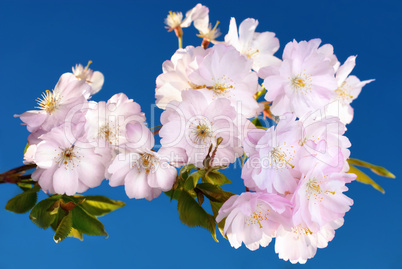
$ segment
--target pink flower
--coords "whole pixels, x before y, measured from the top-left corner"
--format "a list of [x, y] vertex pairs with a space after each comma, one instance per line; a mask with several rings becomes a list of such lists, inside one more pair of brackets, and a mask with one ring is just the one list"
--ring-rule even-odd
[[343, 219], [339, 219], [324, 226], [317, 232], [313, 232], [307, 228], [306, 228], [301, 225], [295, 225], [290, 229], [285, 228], [284, 226], [280, 226], [277, 231], [275, 246], [275, 252], [278, 253], [280, 258], [286, 261], [289, 260], [293, 264], [297, 263], [304, 264], [309, 259], [315, 256], [317, 248], [323, 248], [327, 247], [329, 241], [333, 239], [336, 229], [343, 225]]
[[88, 140], [96, 147], [109, 145], [117, 146], [127, 142], [126, 135], [126, 127], [128, 123], [136, 123], [145, 124], [145, 117], [139, 104], [130, 99], [123, 93], [113, 95], [107, 102], [102, 101], [98, 103], [91, 102], [88, 110], [85, 115], [86, 121], [85, 128]]
[[180, 50], [172, 57], [172, 61], [168, 61], [164, 63], [163, 68], [164, 73], [157, 77], [157, 82], [156, 95], [158, 107], [163, 108], [171, 101], [182, 101], [180, 93], [184, 90], [189, 89], [194, 89], [203, 93], [209, 101], [215, 100], [219, 98], [225, 98], [229, 99], [233, 107], [241, 114], [248, 118], [256, 116], [262, 110], [254, 98], [254, 94], [259, 90], [258, 77], [256, 73], [251, 71], [252, 61], [243, 56], [233, 47], [222, 44], [218, 44], [213, 47], [206, 50], [199, 47], [196, 48], [188, 47], [184, 50]]
[[73, 74], [69, 73], [65, 73], [60, 78], [53, 91], [46, 91], [38, 101], [40, 110], [31, 110], [19, 115], [21, 119], [27, 126], [28, 131], [35, 132], [41, 129], [45, 131], [50, 131], [52, 128], [63, 124], [70, 110], [79, 110], [86, 102], [85, 94], [86, 96], [91, 90], [90, 86], [83, 81], [80, 81], [75, 78]]
[[76, 142], [75, 138], [66, 136], [65, 125], [53, 129], [39, 138], [43, 141], [37, 144], [35, 154], [33, 158], [38, 167], [32, 174], [32, 179], [38, 182], [42, 189], [50, 193], [73, 195], [78, 192], [84, 192], [89, 188], [93, 188], [99, 186], [104, 178], [106, 166], [110, 161], [111, 157], [109, 151], [101, 151], [95, 152], [95, 148], [89, 148], [80, 142]]
[[160, 195], [162, 191], [167, 191], [171, 189], [176, 179], [177, 171], [170, 163], [170, 156], [164, 155], [164, 152], [158, 153], [151, 150], [154, 145], [154, 139], [152, 133], [146, 128], [142, 128], [141, 124], [130, 124], [127, 128], [127, 134], [130, 146], [125, 148], [127, 151], [116, 156], [114, 160], [107, 170], [110, 175], [109, 182], [110, 186], [114, 186], [124, 185], [126, 193], [129, 198], [141, 199], [144, 198], [150, 201]]
[[161, 115], [161, 122], [163, 125], [159, 133], [161, 137], [161, 144], [163, 148], [179, 148], [184, 149], [188, 157], [188, 162], [193, 164], [200, 168], [204, 167], [203, 162], [211, 145], [215, 147], [220, 136], [223, 139], [214, 157], [213, 165], [227, 165], [234, 162], [236, 158], [240, 156], [243, 151], [241, 147], [240, 140], [239, 124], [234, 121], [239, 118], [234, 108], [230, 105], [230, 101], [225, 98], [220, 98], [213, 101], [208, 101], [206, 97], [200, 92], [195, 90], [182, 91], [182, 103], [172, 102]]
[[246, 186], [253, 190], [266, 191], [269, 193], [275, 193], [286, 194], [293, 193], [297, 186], [296, 169], [298, 152], [300, 148], [301, 132], [301, 122], [296, 120], [293, 116], [288, 114], [286, 119], [281, 119], [276, 127], [272, 127], [265, 131], [258, 130], [254, 131], [250, 131], [246, 140], [245, 152], [249, 157], [242, 170], [242, 177]]
[[219, 222], [226, 218], [224, 229], [224, 233], [227, 237], [232, 247], [239, 248], [243, 242], [249, 250], [254, 250], [258, 249], [260, 245], [266, 247], [271, 241], [273, 237], [275, 237], [277, 228], [281, 225], [287, 226], [290, 222], [290, 218], [291, 214], [289, 201], [277, 195], [266, 193], [255, 193], [247, 192], [240, 195], [235, 195], [230, 198], [223, 204], [215, 221]]
[[324, 226], [340, 218], [343, 218], [345, 214], [353, 203], [353, 200], [342, 193], [348, 190], [344, 183], [349, 183], [357, 177], [353, 174], [347, 173], [335, 173], [327, 174], [312, 165], [312, 169], [305, 176], [301, 178], [297, 188], [291, 200], [294, 205], [293, 219], [294, 223], [298, 223], [312, 231], [317, 232]]
[[268, 91], [265, 97], [266, 101], [272, 101], [271, 111], [278, 117], [288, 112], [293, 112], [299, 118], [308, 113], [324, 106], [335, 96], [335, 91], [337, 84], [334, 76], [335, 70], [333, 66], [333, 62], [327, 50], [322, 51], [317, 47], [321, 44], [321, 39], [314, 39], [308, 42], [302, 40], [299, 44], [295, 41], [288, 43], [284, 49], [283, 58], [283, 63], [279, 66], [271, 66], [271, 72], [263, 72], [270, 75], [265, 78], [264, 84]]

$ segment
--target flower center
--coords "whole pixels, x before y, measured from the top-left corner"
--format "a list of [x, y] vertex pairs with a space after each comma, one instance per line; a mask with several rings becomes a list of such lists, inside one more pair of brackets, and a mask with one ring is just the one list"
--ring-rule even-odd
[[40, 109], [45, 110], [48, 114], [52, 114], [52, 112], [58, 108], [58, 102], [57, 98], [55, 94], [48, 90], [46, 90], [46, 92], [42, 94], [41, 98], [38, 98], [37, 101]]
[[312, 87], [311, 77], [304, 73], [302, 73], [291, 78], [290, 80], [290, 84], [291, 88], [297, 92], [297, 93], [306, 94], [311, 92], [311, 85]]
[[269, 209], [264, 210], [260, 204], [257, 204], [257, 207], [255, 211], [245, 220], [245, 224], [249, 225], [253, 225], [258, 224], [259, 228], [261, 228], [262, 230], [263, 227], [261, 222], [265, 220], [267, 220], [269, 213]]
[[341, 86], [336, 89], [335, 92], [337, 95], [338, 99], [344, 103], [348, 104], [352, 101], [353, 97], [348, 91], [345, 87], [346, 82], [347, 81], [343, 82]]
[[68, 168], [69, 170], [69, 165], [72, 165], [72, 168], [75, 168], [76, 164], [77, 163], [73, 161], [76, 159], [79, 159], [80, 157], [78, 154], [77, 150], [76, 150], [74, 145], [70, 146], [72, 147], [62, 150], [62, 151], [58, 156], [58, 160], [59, 166], [60, 168], [63, 164], [67, 170]]
[[147, 174], [152, 171], [152, 173], [155, 169], [155, 164], [156, 162], [155, 157], [153, 154], [147, 153], [142, 153], [141, 152], [140, 157], [136, 163], [138, 170], [140, 170], [144, 169], [146, 173]]
[[192, 141], [197, 144], [200, 144], [209, 145], [209, 142], [212, 137], [212, 131], [209, 124], [205, 122], [198, 121], [198, 125], [197, 125], [192, 129], [191, 133], [193, 134], [193, 138]]
[[109, 125], [110, 124], [106, 124], [102, 126], [99, 131], [99, 136], [103, 138], [109, 142], [111, 145], [112, 143], [112, 139], [114, 139], [115, 141], [116, 136], [112, 130], [111, 129]]
[[270, 153], [271, 157], [271, 166], [273, 166], [275, 168], [287, 168], [286, 165], [286, 164], [290, 166], [292, 168], [294, 168], [294, 164], [293, 166], [287, 159], [291, 160], [291, 156], [289, 156], [283, 151], [278, 147], [274, 147], [271, 151]]
[[300, 225], [294, 227], [292, 227], [291, 230], [294, 235], [295, 239], [299, 239], [301, 236], [305, 236], [312, 235], [313, 233], [310, 229], [306, 228], [304, 228]]

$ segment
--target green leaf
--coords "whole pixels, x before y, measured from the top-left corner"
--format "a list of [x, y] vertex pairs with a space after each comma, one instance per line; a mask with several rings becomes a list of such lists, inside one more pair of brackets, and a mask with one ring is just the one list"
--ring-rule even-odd
[[78, 205], [70, 212], [72, 213], [73, 227], [74, 228], [83, 233], [88, 235], [103, 236], [108, 236], [104, 228], [104, 225], [96, 218], [87, 213], [81, 206], [82, 205]]
[[372, 172], [376, 174], [384, 177], [395, 178], [395, 175], [393, 174], [385, 168], [380, 166], [374, 165], [367, 162], [356, 159], [354, 159], [350, 158], [349, 160], [348, 158], [348, 163], [351, 165], [359, 166], [369, 168]]
[[258, 117], [255, 117], [251, 122], [258, 128], [264, 128], [263, 124], [261, 122]]
[[68, 212], [67, 215], [62, 218], [58, 226], [57, 227], [54, 237], [54, 241], [57, 243], [61, 242], [63, 240], [70, 234], [72, 227], [73, 221], [71, 212]]
[[175, 190], [172, 189], [172, 190], [165, 192], [164, 192], [171, 200], [173, 199], [178, 200], [181, 192], [182, 191], [177, 189]]
[[190, 174], [187, 178], [184, 184], [184, 189], [186, 190], [190, 190], [194, 189], [198, 182], [200, 178], [200, 177], [204, 176], [205, 172], [204, 170], [199, 170]]
[[35, 185], [34, 187], [19, 194], [8, 201], [5, 207], [5, 209], [16, 213], [25, 213], [27, 212], [35, 206], [37, 199], [37, 193], [40, 189], [39, 185]]
[[209, 214], [194, 200], [190, 194], [185, 191], [182, 191], [179, 198], [178, 203], [178, 207], [179, 217], [182, 222], [186, 225], [190, 227], [199, 226], [197, 227], [202, 227], [208, 230], [212, 235], [215, 241], [218, 242], [216, 235], [216, 227], [215, 218]]
[[348, 172], [349, 173], [357, 174], [355, 175], [357, 176], [356, 180], [362, 183], [371, 185], [372, 186], [376, 189], [384, 194], [385, 193], [384, 189], [368, 176], [357, 168], [351, 165], [350, 164], [350, 168]]
[[58, 201], [59, 200], [52, 197], [46, 199], [41, 201], [37, 204], [35, 205], [30, 214], [29, 217], [33, 223], [34, 223], [39, 227], [43, 229], [47, 229], [55, 220], [57, 215], [56, 213], [58, 212], [58, 208], [54, 207], [54, 206]]
[[81, 241], [83, 241], [83, 233], [73, 228], [71, 228], [71, 230], [68, 236], [71, 237], [73, 237], [79, 239]]
[[232, 182], [223, 174], [217, 171], [209, 171], [205, 176], [207, 182], [212, 184], [217, 185], [231, 184]]
[[235, 195], [233, 193], [222, 190], [220, 187], [212, 184], [206, 183], [199, 183], [196, 188], [200, 191], [209, 199], [214, 202], [219, 202], [223, 203], [233, 195]]
[[29, 146], [29, 143], [27, 143], [24, 149], [24, 154], [25, 154]]
[[[224, 203], [218, 202], [214, 202], [210, 200], [210, 202], [214, 217], [216, 218], [218, 214], [219, 210], [223, 204]], [[226, 218], [221, 221], [222, 222], [217, 223], [218, 228], [222, 236], [227, 239], [227, 237], [224, 233], [224, 229], [225, 223]]]
[[102, 216], [122, 207], [125, 206], [125, 203], [121, 201], [115, 201], [103, 196], [85, 196], [85, 201], [81, 204], [80, 205], [85, 211], [91, 215], [96, 216]]

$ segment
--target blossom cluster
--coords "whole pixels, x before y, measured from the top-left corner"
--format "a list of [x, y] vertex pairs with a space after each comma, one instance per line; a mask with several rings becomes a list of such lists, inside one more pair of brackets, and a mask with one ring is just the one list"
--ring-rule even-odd
[[81, 65], [76, 65], [72, 73], [63, 74], [52, 91], [47, 90], [38, 100], [39, 110], [27, 111], [19, 116], [31, 133], [28, 138], [29, 145], [24, 156], [26, 163], [35, 163], [38, 167], [32, 174], [32, 179], [38, 182], [44, 192], [71, 195], [84, 192], [89, 188], [98, 187], [106, 177], [111, 186], [125, 185], [125, 191], [130, 198], [145, 198], [150, 200], [159, 196], [161, 192], [170, 190], [175, 180], [177, 173], [175, 167], [170, 164], [169, 157], [165, 153], [153, 151], [154, 143], [154, 138], [152, 133], [146, 125], [146, 119], [139, 104], [130, 99], [123, 93], [115, 94], [106, 102], [96, 102], [89, 99], [102, 88], [104, 80], [103, 74], [97, 71], [92, 71], [89, 67], [90, 62], [85, 68]]
[[[156, 105], [164, 110], [161, 120], [163, 126], [160, 132], [162, 147], [176, 146], [185, 149], [188, 161], [201, 169], [211, 143], [214, 147], [219, 136], [224, 142], [218, 147], [214, 165], [228, 165], [244, 154], [248, 157], [242, 169], [242, 178], [247, 191], [239, 195], [234, 195], [225, 202], [219, 211], [217, 222], [225, 220], [224, 233], [233, 247], [238, 248], [243, 243], [251, 250], [267, 245], [276, 237], [275, 250], [281, 259], [304, 263], [315, 255], [317, 248], [324, 248], [333, 239], [335, 230], [343, 224], [343, 217], [354, 202], [343, 193], [348, 190], [345, 185], [357, 177], [349, 172], [348, 162], [350, 142], [344, 134], [347, 126], [353, 119], [353, 108], [349, 105], [359, 94], [363, 86], [373, 80], [362, 81], [350, 74], [355, 65], [356, 56], [350, 56], [342, 66], [329, 43], [321, 46], [321, 39], [298, 42], [294, 40], [286, 45], [281, 60], [273, 55], [279, 48], [279, 42], [274, 33], [268, 32], [259, 33], [255, 31], [259, 21], [247, 18], [238, 27], [233, 17], [230, 22], [229, 30], [222, 43], [214, 40], [215, 45], [207, 49], [204, 39], [200, 47], [190, 46], [177, 50], [170, 60], [163, 63], [163, 73], [157, 77]], [[275, 120], [270, 128], [256, 127], [248, 120], [259, 116], [261, 112]], [[186, 14], [193, 14], [202, 8], [198, 5]], [[258, 102], [259, 95], [264, 95], [265, 102]]]
[[[98, 186], [106, 179], [111, 186], [124, 185], [127, 197], [151, 200], [172, 189], [178, 178], [177, 168], [193, 164], [196, 169], [225, 168], [240, 158], [244, 161], [241, 175], [247, 192], [231, 196], [221, 207], [216, 217], [218, 223], [225, 221], [223, 232], [233, 247], [238, 248], [244, 243], [251, 251], [266, 246], [275, 238], [275, 250], [282, 259], [295, 263], [304, 263], [315, 255], [317, 248], [324, 248], [334, 236], [335, 230], [343, 224], [343, 217], [354, 202], [343, 193], [348, 190], [346, 185], [357, 177], [349, 172], [348, 162], [350, 142], [345, 135], [346, 127], [353, 119], [353, 108], [349, 105], [359, 94], [363, 86], [373, 80], [362, 81], [350, 74], [355, 65], [356, 56], [350, 56], [342, 66], [329, 43], [321, 46], [321, 39], [298, 42], [294, 40], [286, 45], [281, 59], [273, 55], [279, 50], [279, 41], [273, 32], [255, 32], [259, 21], [249, 18], [237, 25], [233, 17], [223, 41], [217, 41], [221, 31], [209, 23], [209, 9], [199, 3], [183, 17], [182, 13], [170, 12], [165, 22], [169, 31], [174, 31], [179, 40], [180, 48], [162, 66], [162, 72], [156, 79], [155, 97], [157, 106], [163, 110], [160, 120], [161, 128], [152, 132], [147, 126], [145, 116], [139, 105], [123, 93], [114, 94], [108, 101], [95, 102], [90, 98], [102, 88], [104, 79], [102, 73], [81, 65], [76, 65], [70, 73], [62, 74], [53, 91], [46, 91], [38, 101], [38, 110], [27, 111], [19, 116], [30, 132], [25, 158], [25, 163], [34, 163], [37, 167], [31, 176], [44, 191], [53, 194], [73, 195]], [[193, 24], [200, 31], [201, 45], [182, 48], [183, 29]], [[161, 137], [159, 151], [154, 151], [156, 132]], [[263, 114], [266, 125], [257, 124]]]

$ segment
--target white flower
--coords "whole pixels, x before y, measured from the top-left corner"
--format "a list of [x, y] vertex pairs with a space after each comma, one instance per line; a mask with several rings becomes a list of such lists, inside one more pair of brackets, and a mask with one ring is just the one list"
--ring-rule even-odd
[[335, 234], [335, 229], [336, 229], [343, 225], [343, 219], [339, 219], [324, 226], [317, 232], [313, 232], [307, 228], [306, 228], [301, 225], [294, 225], [290, 230], [282, 226], [279, 227], [277, 231], [275, 246], [275, 252], [278, 253], [280, 258], [286, 261], [289, 260], [293, 264], [297, 263], [304, 264], [309, 259], [315, 256], [317, 248], [327, 248], [328, 242], [332, 240]]

